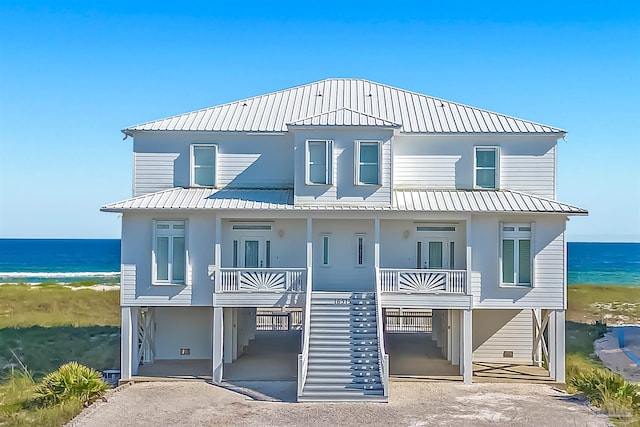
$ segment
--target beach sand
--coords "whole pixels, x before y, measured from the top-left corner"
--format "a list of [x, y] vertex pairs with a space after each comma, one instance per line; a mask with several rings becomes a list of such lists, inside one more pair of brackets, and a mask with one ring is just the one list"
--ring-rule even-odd
[[624, 336], [625, 348], [638, 358], [640, 358], [640, 325], [625, 325], [614, 327], [601, 338], [594, 342], [594, 349], [597, 356], [601, 359], [605, 366], [617, 373], [627, 380], [640, 383], [640, 367], [620, 348], [618, 335], [620, 331], [619, 328], [623, 328]]

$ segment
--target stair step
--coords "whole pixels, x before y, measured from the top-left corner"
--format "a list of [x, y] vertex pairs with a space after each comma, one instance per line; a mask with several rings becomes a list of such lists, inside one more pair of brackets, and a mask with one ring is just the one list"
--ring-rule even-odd
[[355, 383], [342, 383], [338, 382], [333, 384], [329, 383], [325, 383], [307, 384], [304, 388], [304, 392], [322, 391], [329, 390], [341, 391], [344, 390], [382, 390], [383, 388], [381, 384]]
[[356, 377], [344, 378], [337, 379], [333, 377], [323, 376], [317, 376], [315, 377], [307, 377], [307, 384], [332, 384], [336, 385], [349, 384], [381, 384], [381, 380], [379, 376], [364, 376]]
[[382, 390], [343, 390], [339, 391], [325, 390], [321, 391], [317, 390], [310, 392], [304, 392], [298, 399], [298, 401], [303, 402], [341, 401], [347, 402], [352, 401], [386, 402], [388, 402], [388, 398], [384, 396]]

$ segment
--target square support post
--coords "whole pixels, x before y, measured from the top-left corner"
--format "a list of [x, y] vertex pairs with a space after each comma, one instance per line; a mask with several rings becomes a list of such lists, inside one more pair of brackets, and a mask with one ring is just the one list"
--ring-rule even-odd
[[215, 267], [214, 284], [214, 292], [218, 293], [222, 291], [221, 274], [220, 270], [221, 266], [221, 242], [222, 238], [221, 233], [221, 219], [219, 215], [216, 215], [215, 220], [215, 232], [214, 263]]
[[212, 377], [213, 381], [218, 383], [222, 381], [223, 373], [223, 330], [224, 326], [223, 319], [223, 307], [213, 307], [213, 346], [212, 357], [213, 363], [212, 370], [213, 368]]
[[472, 384], [473, 369], [472, 354], [473, 349], [472, 342], [472, 309], [462, 310], [461, 353], [461, 371], [463, 378], [465, 384]]
[[121, 307], [121, 380], [127, 380], [137, 374], [138, 366], [138, 311], [137, 307]]
[[557, 383], [566, 383], [565, 362], [565, 314], [564, 310], [553, 310], [550, 315], [551, 317], [549, 324], [549, 343], [550, 347], [549, 352], [549, 367], [550, 375], [554, 378]]

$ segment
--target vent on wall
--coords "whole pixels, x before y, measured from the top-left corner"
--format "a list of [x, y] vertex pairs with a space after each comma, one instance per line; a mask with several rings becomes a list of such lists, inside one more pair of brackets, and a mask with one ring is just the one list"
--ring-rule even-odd
[[503, 353], [503, 357], [506, 358], [513, 358], [514, 356], [513, 351], [504, 351]]
[[190, 355], [190, 348], [180, 348], [180, 355], [183, 356]]

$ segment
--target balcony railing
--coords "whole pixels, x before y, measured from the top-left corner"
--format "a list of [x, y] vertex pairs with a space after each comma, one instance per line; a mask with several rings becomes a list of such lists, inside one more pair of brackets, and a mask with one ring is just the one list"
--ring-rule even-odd
[[422, 269], [393, 269], [381, 268], [379, 269], [381, 288], [381, 292], [422, 293], [438, 293], [467, 294], [467, 276], [465, 270], [444, 270]]
[[283, 269], [273, 268], [222, 268], [220, 271], [221, 283], [220, 292], [304, 292], [306, 288], [306, 268], [287, 268]]

